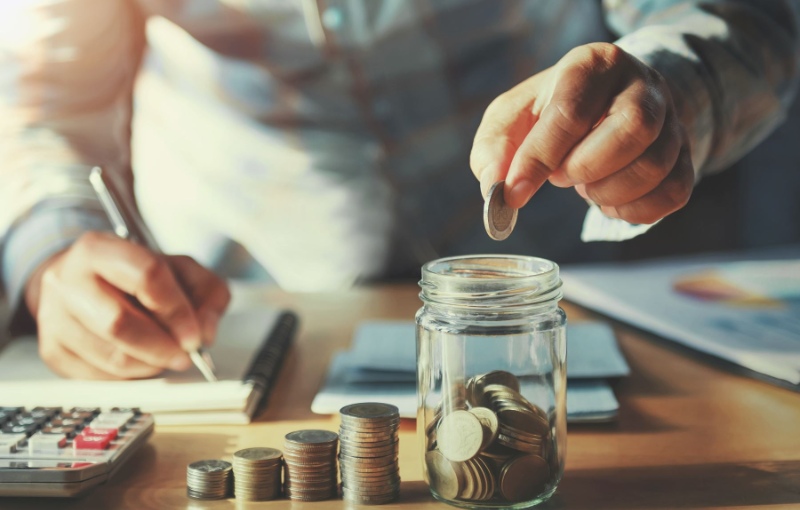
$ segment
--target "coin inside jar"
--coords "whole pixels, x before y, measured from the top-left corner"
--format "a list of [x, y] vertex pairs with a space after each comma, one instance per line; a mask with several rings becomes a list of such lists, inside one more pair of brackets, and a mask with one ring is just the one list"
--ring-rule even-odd
[[437, 440], [438, 448], [448, 460], [460, 462], [470, 459], [478, 454], [484, 442], [484, 429], [478, 417], [468, 411], [459, 410], [450, 413], [443, 417], [437, 429]]
[[518, 214], [518, 210], [510, 207], [506, 204], [504, 197], [504, 181], [499, 181], [492, 185], [485, 198], [483, 219], [485, 228], [488, 235], [493, 239], [499, 241], [504, 240], [509, 237], [515, 226]]

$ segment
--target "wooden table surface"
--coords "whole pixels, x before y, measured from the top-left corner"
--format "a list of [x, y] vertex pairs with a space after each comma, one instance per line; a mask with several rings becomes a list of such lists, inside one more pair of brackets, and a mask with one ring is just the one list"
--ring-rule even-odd
[[[613, 325], [633, 373], [614, 387], [622, 408], [616, 424], [569, 426], [566, 473], [553, 500], [538, 508], [607, 510], [651, 509], [704, 509], [741, 508], [800, 509], [800, 394], [746, 378], [664, 342], [620, 324]], [[349, 506], [340, 500], [312, 503], [295, 503], [285, 500], [251, 503], [230, 500], [206, 502], [187, 499], [184, 473], [189, 462], [205, 458], [229, 458], [236, 449], [255, 446], [281, 446], [284, 434], [302, 428], [338, 429], [338, 418], [311, 414], [310, 403], [323, 381], [333, 352], [348, 346], [356, 323], [367, 318], [411, 319], [419, 306], [416, 285], [400, 285], [358, 289], [344, 294], [314, 294], [292, 295], [276, 291], [251, 291], [246, 300], [289, 307], [299, 312], [302, 325], [296, 342], [289, 353], [267, 410], [252, 424], [244, 426], [158, 426], [148, 445], [136, 454], [112, 480], [79, 500], [0, 498], [0, 509], [229, 509], [323, 509]], [[400, 431], [401, 501], [382, 508], [448, 508], [432, 499], [423, 480], [414, 422], [404, 419]], [[563, 304], [571, 321], [598, 317], [577, 307]]]

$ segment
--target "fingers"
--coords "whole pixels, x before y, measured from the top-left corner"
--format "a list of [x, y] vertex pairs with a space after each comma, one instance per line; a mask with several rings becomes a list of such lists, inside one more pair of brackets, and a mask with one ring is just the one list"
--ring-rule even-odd
[[104, 233], [91, 233], [81, 238], [79, 247], [80, 253], [75, 257], [82, 257], [91, 262], [88, 270], [95, 273], [113, 286], [125, 293], [132, 295], [186, 348], [197, 348], [201, 343], [200, 327], [192, 306], [164, 258], [151, 252], [145, 248]]
[[480, 182], [482, 194], [485, 197], [491, 185], [505, 178], [515, 153], [536, 120], [532, 110], [533, 97], [524, 93], [524, 89], [530, 87], [535, 89], [540, 78], [534, 77], [495, 99], [486, 110], [475, 136], [470, 156], [470, 166], [473, 173]]
[[60, 342], [71, 353], [79, 353], [85, 362], [105, 374], [110, 374], [117, 378], [123, 378], [127, 379], [152, 377], [162, 372], [162, 368], [150, 365], [128, 355], [112, 342], [103, 339], [88, 330], [78, 321], [67, 313], [59, 323], [57, 334]]
[[608, 216], [623, 219], [631, 223], [642, 224], [651, 224], [683, 207], [689, 201], [694, 185], [694, 171], [688, 146], [683, 146], [676, 163], [669, 175], [652, 191], [642, 197], [625, 204], [615, 207], [605, 206], [600, 209]]
[[576, 184], [576, 190], [584, 197], [601, 206], [619, 206], [644, 196], [656, 188], [674, 168], [677, 162], [682, 143], [681, 136], [676, 122], [670, 120], [656, 141], [644, 151], [642, 155], [620, 170], [596, 181], [585, 184]]
[[[667, 98], [660, 88], [645, 80], [639, 79], [634, 81], [615, 97], [602, 121], [586, 135], [565, 158], [558, 173], [549, 180], [552, 184], [563, 187], [579, 184], [591, 183], [598, 181], [631, 164], [654, 143], [662, 132], [667, 114]], [[666, 88], [659, 76], [659, 84]], [[676, 149], [672, 163], [677, 155]]]
[[[571, 52], [561, 60], [556, 68], [550, 91], [534, 91], [538, 96], [534, 108], [543, 108], [537, 120], [519, 147], [511, 163], [506, 180], [505, 200], [513, 209], [522, 207], [561, 164], [564, 159], [576, 144], [583, 139], [604, 114], [614, 94], [626, 76], [618, 68], [611, 65], [622, 51], [614, 45], [605, 45], [596, 50], [583, 47]], [[551, 93], [548, 101], [545, 92]]]
[[43, 348], [40, 343], [40, 356], [45, 363], [55, 372], [62, 377], [79, 379], [96, 380], [115, 380], [124, 379], [121, 376], [98, 369], [59, 344], [55, 344], [51, 346]]
[[230, 302], [231, 296], [227, 283], [211, 271], [207, 269], [190, 257], [186, 256], [170, 256], [166, 258], [182, 286], [186, 290], [195, 309], [201, 325], [205, 344], [211, 345], [215, 339], [219, 320]]
[[188, 355], [161, 326], [143, 311], [132, 304], [126, 295], [103, 279], [96, 278], [70, 289], [70, 300], [63, 305], [91, 333], [109, 343], [124, 354], [151, 366], [163, 369], [186, 370], [191, 364]]

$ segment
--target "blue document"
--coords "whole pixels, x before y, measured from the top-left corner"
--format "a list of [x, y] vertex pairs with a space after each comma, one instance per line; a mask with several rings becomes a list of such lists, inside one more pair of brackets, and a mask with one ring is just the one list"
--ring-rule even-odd
[[[381, 401], [397, 405], [403, 417], [416, 417], [416, 345], [414, 324], [407, 321], [367, 321], [358, 326], [351, 350], [338, 353], [332, 361], [324, 388], [317, 394], [312, 405], [312, 411], [321, 414], [335, 414], [343, 405], [366, 401]], [[573, 422], [607, 421], [614, 419], [618, 410], [618, 403], [606, 379], [628, 375], [629, 368], [618, 346], [611, 327], [603, 323], [589, 322], [568, 325], [567, 358], [568, 387], [567, 394], [568, 421]], [[504, 364], [488, 349], [480, 358], [485, 366], [472, 367], [475, 372], [491, 370]]]

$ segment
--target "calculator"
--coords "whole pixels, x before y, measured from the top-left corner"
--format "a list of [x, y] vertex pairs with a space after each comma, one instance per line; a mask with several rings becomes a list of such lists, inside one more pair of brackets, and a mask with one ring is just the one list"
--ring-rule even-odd
[[0, 407], [0, 496], [72, 497], [77, 496], [108, 480], [137, 449], [145, 444], [154, 427], [153, 416], [135, 409], [123, 409], [37, 407], [28, 409], [21, 407]]

